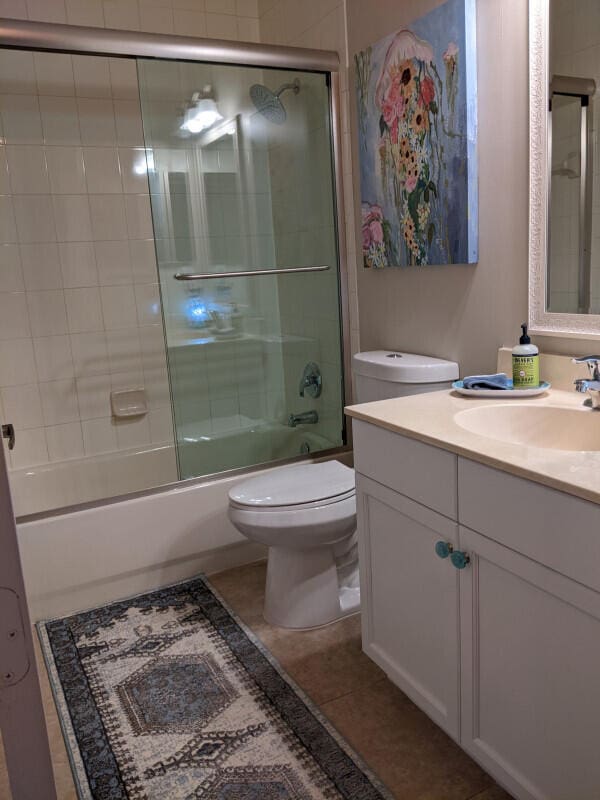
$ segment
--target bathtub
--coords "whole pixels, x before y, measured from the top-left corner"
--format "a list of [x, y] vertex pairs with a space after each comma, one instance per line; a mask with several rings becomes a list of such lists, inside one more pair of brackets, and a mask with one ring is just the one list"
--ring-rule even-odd
[[[152, 488], [174, 483], [178, 480], [177, 453], [172, 444], [125, 450], [9, 471], [14, 510], [16, 518], [143, 491]], [[235, 417], [218, 432], [199, 435], [193, 427], [179, 429], [179, 457], [182, 480], [244, 467], [250, 463], [258, 465], [331, 448], [333, 444], [323, 437], [305, 428], [292, 428], [278, 424]]]
[[[31, 620], [63, 615], [184, 579], [201, 572], [210, 573], [263, 558], [267, 549], [243, 538], [227, 518], [228, 491], [242, 476], [228, 473], [199, 481], [176, 482], [175, 448], [168, 445], [77, 459], [11, 472], [12, 495], [18, 519], [17, 531]], [[306, 428], [294, 429], [279, 425], [264, 425], [235, 435], [222, 433], [187, 443], [180, 449], [188, 463], [204, 463], [233, 447], [252, 448], [252, 453], [266, 452], [266, 442], [282, 459], [308, 449], [317, 452], [329, 442]], [[159, 482], [170, 484], [157, 491], [94, 504], [95, 500], [146, 488]], [[63, 510], [31, 519], [24, 517], [56, 506], [88, 502], [90, 506]], [[341, 452], [334, 456], [349, 464], [350, 453]], [[243, 476], [277, 467], [271, 464]]]

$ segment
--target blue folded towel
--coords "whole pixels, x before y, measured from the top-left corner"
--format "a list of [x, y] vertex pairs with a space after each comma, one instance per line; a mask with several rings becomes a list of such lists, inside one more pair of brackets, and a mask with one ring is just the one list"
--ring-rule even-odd
[[463, 385], [465, 389], [483, 389], [504, 390], [513, 388], [512, 380], [504, 373], [473, 376], [464, 377], [463, 381]]

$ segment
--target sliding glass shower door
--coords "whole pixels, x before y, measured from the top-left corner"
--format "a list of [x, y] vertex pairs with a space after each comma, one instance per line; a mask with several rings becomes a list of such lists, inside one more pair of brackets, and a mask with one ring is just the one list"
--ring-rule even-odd
[[343, 444], [343, 386], [338, 264], [328, 82], [326, 74], [150, 59], [137, 62], [152, 210], [166, 338], [180, 476], [186, 478], [328, 450]]

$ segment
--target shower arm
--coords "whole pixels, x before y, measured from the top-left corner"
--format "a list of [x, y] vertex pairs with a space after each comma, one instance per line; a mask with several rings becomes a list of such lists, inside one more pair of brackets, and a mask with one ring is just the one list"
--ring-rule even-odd
[[249, 277], [295, 273], [320, 272], [329, 270], [331, 268], [327, 265], [322, 266], [312, 266], [268, 269], [220, 272], [190, 273], [175, 273], [174, 279], [180, 281], [227, 278]]

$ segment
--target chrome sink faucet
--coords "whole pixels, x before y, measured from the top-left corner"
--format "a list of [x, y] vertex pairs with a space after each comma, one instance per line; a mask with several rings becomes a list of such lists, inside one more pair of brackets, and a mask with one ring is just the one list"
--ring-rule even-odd
[[578, 364], [583, 363], [587, 364], [590, 375], [590, 379], [578, 379], [574, 381], [576, 391], [583, 393], [587, 393], [590, 397], [583, 403], [595, 410], [600, 410], [600, 355], [592, 355], [572, 359], [572, 362]]

